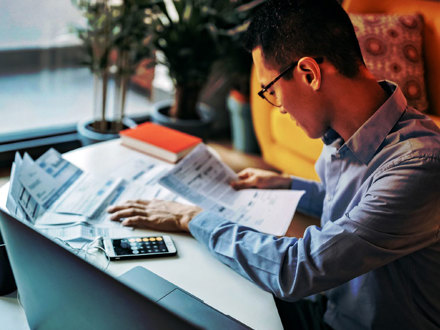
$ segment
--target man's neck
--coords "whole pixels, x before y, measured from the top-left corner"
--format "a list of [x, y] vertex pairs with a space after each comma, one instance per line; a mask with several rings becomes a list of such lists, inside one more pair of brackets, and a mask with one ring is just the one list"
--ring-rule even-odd
[[371, 74], [366, 70], [361, 72], [358, 78], [351, 79], [340, 77], [334, 86], [337, 86], [333, 92], [333, 105], [334, 113], [333, 120], [331, 124], [332, 128], [346, 141], [373, 115], [388, 98], [386, 93]]

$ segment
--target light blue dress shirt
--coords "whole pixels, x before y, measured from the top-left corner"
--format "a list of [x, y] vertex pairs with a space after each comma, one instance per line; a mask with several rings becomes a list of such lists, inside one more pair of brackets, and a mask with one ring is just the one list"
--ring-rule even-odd
[[292, 301], [324, 291], [329, 299], [324, 320], [335, 329], [440, 329], [440, 131], [428, 117], [408, 107], [401, 90], [391, 83], [381, 82], [382, 87], [391, 95], [375, 113], [346, 143], [331, 129], [323, 139], [326, 144], [316, 166], [321, 183], [294, 177], [291, 189], [305, 189], [306, 193], [300, 201], [298, 210], [321, 218], [321, 227], [309, 226], [302, 238], [275, 237], [238, 225], [209, 212], [202, 212], [190, 222], [190, 231], [195, 238], [206, 245], [217, 258], [264, 289], [285, 300]]

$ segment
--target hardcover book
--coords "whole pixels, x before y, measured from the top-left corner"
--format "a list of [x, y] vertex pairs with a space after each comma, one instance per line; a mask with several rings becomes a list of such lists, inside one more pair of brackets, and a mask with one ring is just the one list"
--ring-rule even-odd
[[176, 162], [187, 154], [196, 146], [203, 141], [202, 139], [173, 129], [149, 122], [138, 125], [138, 126], [134, 128], [124, 130], [120, 132], [121, 140], [123, 145], [156, 157], [173, 163]]

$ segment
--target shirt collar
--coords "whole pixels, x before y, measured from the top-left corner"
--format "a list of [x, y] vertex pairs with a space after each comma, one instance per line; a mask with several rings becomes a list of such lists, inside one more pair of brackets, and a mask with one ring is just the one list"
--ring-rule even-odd
[[359, 160], [365, 164], [369, 162], [401, 116], [407, 107], [407, 102], [401, 90], [396, 84], [386, 81], [378, 82], [384, 90], [390, 95], [383, 105], [364, 123], [346, 143], [347, 146]]
[[[348, 148], [362, 163], [367, 164], [375, 154], [377, 150], [403, 113], [407, 107], [407, 102], [400, 88], [396, 85], [388, 81], [381, 81], [379, 83], [389, 96], [385, 102], [350, 138], [345, 144], [343, 144], [339, 151], [342, 152], [344, 148]], [[324, 143], [328, 145], [334, 142], [340, 136], [333, 129], [329, 129], [323, 137]]]
[[334, 130], [331, 128], [329, 128], [322, 137], [322, 141], [323, 141], [325, 145], [330, 145], [334, 143], [337, 139], [341, 138], [339, 134]]

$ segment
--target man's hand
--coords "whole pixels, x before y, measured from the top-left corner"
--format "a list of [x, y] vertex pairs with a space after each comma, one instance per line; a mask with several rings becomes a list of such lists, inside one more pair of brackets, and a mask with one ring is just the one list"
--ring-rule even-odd
[[159, 200], [153, 200], [149, 201], [143, 200], [137, 200], [133, 201], [128, 201], [121, 205], [111, 206], [106, 210], [113, 215], [109, 218], [114, 221], [122, 221], [122, 225], [139, 228], [148, 228], [163, 231], [184, 231], [189, 232], [189, 221], [203, 210], [196, 206], [182, 204], [175, 202]]
[[283, 174], [279, 174], [275, 172], [264, 170], [252, 168], [247, 168], [238, 173], [238, 180], [230, 183], [233, 188], [238, 189], [250, 188], [271, 189], [290, 189], [291, 184], [292, 180], [288, 175]]

